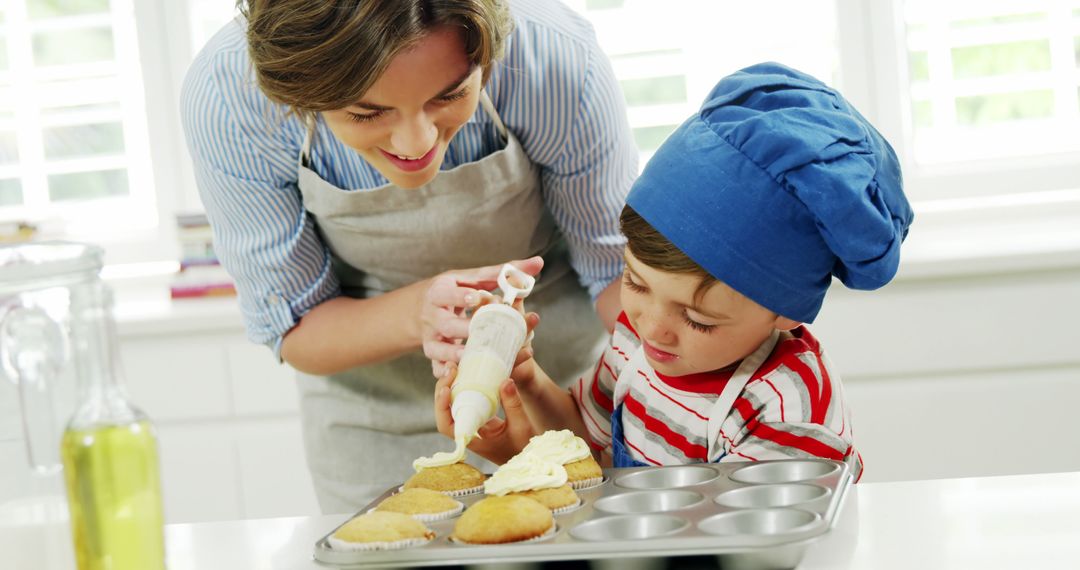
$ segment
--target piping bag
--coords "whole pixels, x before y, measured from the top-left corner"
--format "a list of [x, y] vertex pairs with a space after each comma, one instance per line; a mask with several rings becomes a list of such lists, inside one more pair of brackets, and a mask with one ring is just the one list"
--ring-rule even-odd
[[420, 457], [413, 462], [414, 470], [452, 464], [463, 460], [467, 444], [476, 436], [479, 428], [495, 415], [499, 407], [498, 388], [510, 374], [518, 353], [527, 341], [527, 326], [523, 315], [511, 305], [518, 299], [528, 297], [535, 284], [535, 278], [509, 264], [504, 264], [497, 279], [501, 297], [480, 291], [492, 301], [475, 310], [469, 325], [469, 333], [451, 392], [451, 414], [454, 420], [454, 434], [455, 448], [453, 452], [439, 452], [430, 457]]

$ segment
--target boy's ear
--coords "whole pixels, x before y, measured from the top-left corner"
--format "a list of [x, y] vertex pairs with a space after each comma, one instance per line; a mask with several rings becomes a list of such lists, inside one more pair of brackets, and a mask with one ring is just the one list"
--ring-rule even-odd
[[801, 325], [803, 323], [778, 315], [774, 321], [774, 327], [779, 330], [784, 331], [789, 331]]

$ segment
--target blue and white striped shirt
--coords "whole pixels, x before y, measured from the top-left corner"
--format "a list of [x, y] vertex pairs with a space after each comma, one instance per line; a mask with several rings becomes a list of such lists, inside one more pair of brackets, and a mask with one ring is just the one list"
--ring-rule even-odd
[[[297, 185], [299, 156], [305, 128], [287, 109], [268, 100], [257, 88], [245, 42], [244, 21], [238, 18], [219, 31], [196, 57], [185, 78], [181, 99], [182, 120], [200, 194], [214, 233], [216, 254], [235, 280], [249, 338], [279, 351], [282, 337], [309, 309], [342, 293], [327, 251], [305, 209]], [[573, 268], [594, 297], [621, 272], [624, 240], [618, 230], [618, 216], [637, 170], [637, 153], [630, 134], [621, 91], [588, 23], [566, 6], [552, 0], [516, 0], [510, 4], [515, 24], [504, 59], [494, 65], [486, 89], [506, 126], [516, 135], [530, 159], [540, 167], [544, 200], [569, 243]], [[387, 180], [350, 148], [343, 146], [320, 121], [309, 167], [337, 187], [362, 191], [386, 184]], [[504, 146], [488, 116], [480, 107], [449, 144], [442, 170], [481, 159]]]

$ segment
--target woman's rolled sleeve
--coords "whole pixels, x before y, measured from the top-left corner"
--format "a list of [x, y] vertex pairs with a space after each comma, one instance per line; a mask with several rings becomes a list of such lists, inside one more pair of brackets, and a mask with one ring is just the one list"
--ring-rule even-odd
[[[340, 286], [331, 268], [330, 254], [319, 238], [296, 185], [298, 144], [302, 131], [296, 119], [285, 115], [259, 95], [245, 74], [245, 60], [237, 50], [209, 50], [198, 57], [186, 77], [181, 99], [183, 126], [194, 165], [196, 182], [213, 231], [215, 253], [235, 282], [249, 340], [269, 346], [280, 359], [281, 338], [313, 307], [340, 294]], [[278, 119], [268, 123], [266, 117], [276, 115]]]

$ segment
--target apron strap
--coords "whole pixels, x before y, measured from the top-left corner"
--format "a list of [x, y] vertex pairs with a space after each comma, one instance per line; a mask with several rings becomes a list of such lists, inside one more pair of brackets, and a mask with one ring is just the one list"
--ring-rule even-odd
[[621, 372], [619, 378], [617, 378], [613, 395], [613, 410], [619, 408], [629, 391], [634, 376], [640, 370], [652, 370], [645, 357], [643, 346], [639, 346], [631, 355]]
[[316, 127], [315, 118], [313, 114], [308, 114], [305, 119], [305, 133], [302, 145], [298, 159], [299, 166], [307, 166], [310, 162], [310, 151], [311, 143]]
[[486, 91], [487, 90], [481, 90], [480, 97], [480, 105], [484, 108], [495, 124], [501, 136], [504, 141], [508, 140], [507, 130], [505, 126]]
[[723, 453], [723, 446], [720, 440], [720, 427], [730, 412], [735, 401], [751, 378], [772, 352], [779, 338], [779, 333], [776, 329], [752, 354], [743, 359], [732, 376], [728, 381], [711, 409], [708, 420], [708, 462], [716, 462]]

